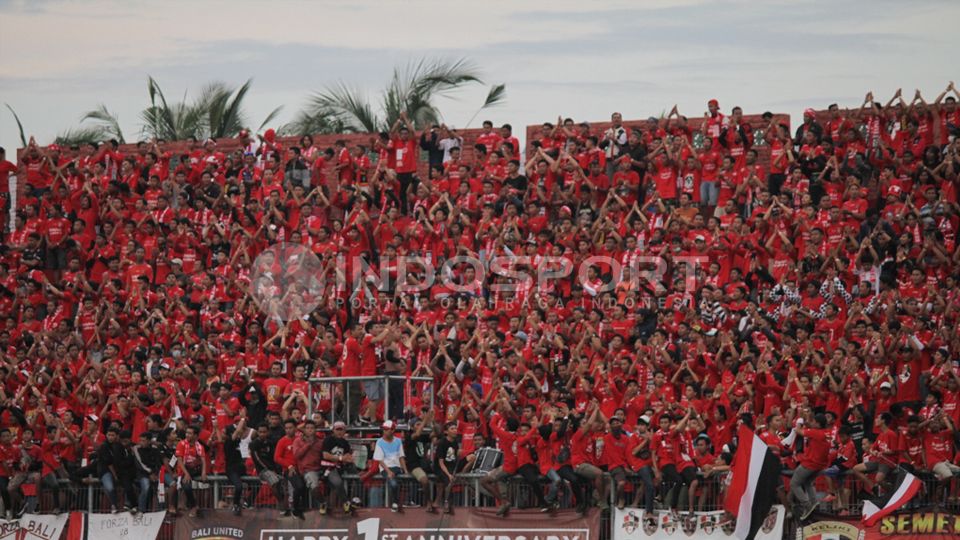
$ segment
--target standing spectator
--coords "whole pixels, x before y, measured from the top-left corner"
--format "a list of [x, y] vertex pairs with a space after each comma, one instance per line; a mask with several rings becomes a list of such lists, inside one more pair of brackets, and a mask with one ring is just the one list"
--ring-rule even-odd
[[805, 425], [801, 425], [796, 428], [797, 434], [803, 437], [804, 444], [799, 459], [799, 464], [795, 470], [791, 482], [791, 494], [795, 502], [793, 514], [801, 520], [805, 520], [815, 509], [818, 504], [814, 483], [818, 474], [829, 466], [829, 455], [831, 431], [823, 428], [827, 423], [826, 416], [822, 414], [808, 415]]
[[411, 211], [410, 198], [416, 193], [417, 185], [416, 176], [418, 157], [418, 145], [414, 136], [415, 130], [412, 123], [408, 118], [405, 110], [391, 127], [391, 139], [388, 147], [392, 154], [399, 183], [399, 197], [401, 210], [405, 215]]
[[244, 437], [247, 430], [246, 423], [246, 418], [241, 418], [237, 425], [227, 426], [226, 430], [219, 434], [223, 449], [226, 475], [233, 489], [233, 514], [237, 516], [241, 515], [243, 491], [243, 477], [246, 473], [245, 461], [241, 454], [240, 443]]

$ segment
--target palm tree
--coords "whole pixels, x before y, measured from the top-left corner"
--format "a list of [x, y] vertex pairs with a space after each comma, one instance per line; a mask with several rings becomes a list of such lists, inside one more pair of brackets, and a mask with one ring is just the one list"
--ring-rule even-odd
[[[432, 123], [439, 123], [441, 114], [435, 103], [436, 97], [447, 96], [453, 91], [467, 84], [481, 83], [477, 68], [464, 58], [455, 61], [422, 59], [401, 69], [394, 69], [391, 80], [382, 93], [381, 101], [376, 108], [361, 90], [341, 82], [331, 86], [311, 96], [309, 103], [294, 122], [283, 127], [282, 132], [290, 134], [316, 132], [303, 130], [304, 127], [339, 127], [338, 132], [374, 132], [390, 129], [404, 110], [417, 129]], [[505, 96], [505, 85], [493, 86], [480, 110], [503, 102]]]
[[16, 112], [10, 105], [5, 103], [6, 108], [11, 112], [18, 127], [20, 140], [23, 148], [27, 146], [27, 140], [24, 131], [23, 126]]
[[[213, 82], [206, 85], [195, 100], [188, 103], [186, 93], [182, 102], [168, 103], [162, 89], [153, 77], [148, 77], [148, 93], [151, 105], [140, 113], [143, 134], [151, 138], [170, 140], [184, 140], [194, 136], [199, 139], [231, 137], [235, 136], [244, 128], [245, 118], [242, 111], [242, 103], [252, 84], [252, 78], [236, 89], [222, 82]], [[90, 120], [96, 123], [92, 126], [88, 125], [68, 130], [58, 135], [57, 142], [63, 144], [100, 141], [107, 139], [114, 139], [123, 144], [125, 140], [117, 116], [109, 111], [104, 104], [84, 114], [80, 123]], [[278, 107], [269, 113], [257, 131], [276, 118], [282, 107]]]
[[110, 112], [102, 103], [98, 108], [87, 112], [80, 121], [91, 120], [97, 122], [107, 137], [115, 139], [122, 144], [126, 142], [118, 121], [118, 117]]

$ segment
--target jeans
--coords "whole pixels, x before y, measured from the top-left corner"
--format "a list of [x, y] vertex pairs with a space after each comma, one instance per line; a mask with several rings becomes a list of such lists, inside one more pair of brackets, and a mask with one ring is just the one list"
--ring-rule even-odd
[[227, 472], [227, 476], [230, 483], [233, 487], [233, 505], [238, 508], [241, 505], [243, 492], [243, 484], [242, 479], [243, 471], [234, 469]]
[[655, 489], [653, 472], [651, 466], [646, 466], [638, 470], [637, 473], [643, 485], [644, 509], [648, 514], [652, 514], [654, 510]]
[[701, 204], [705, 206], [717, 206], [719, 191], [717, 181], [702, 181], [700, 188], [700, 196]]
[[[798, 465], [794, 472], [790, 484], [791, 493], [798, 504], [801, 511], [805, 511], [808, 507], [816, 501], [816, 495], [814, 483], [819, 471], [808, 469], [801, 465]], [[794, 512], [795, 515], [802, 512]]]
[[386, 480], [387, 494], [386, 502], [389, 504], [400, 502], [398, 492], [399, 483], [396, 476], [402, 474], [402, 468], [398, 467], [390, 467], [389, 470], [394, 473], [394, 477], [389, 476], [386, 471], [383, 471], [383, 476]]
[[307, 490], [303, 478], [298, 474], [291, 474], [287, 477], [292, 494], [292, 501], [290, 501], [293, 512], [302, 512], [306, 506], [306, 496]]
[[553, 469], [547, 470], [546, 476], [550, 482], [547, 494], [545, 498], [547, 502], [552, 504], [556, 501], [559, 491], [560, 485], [562, 480], [557, 471]]
[[3, 505], [5, 510], [13, 511], [10, 495], [8, 492], [9, 481], [9, 477], [0, 477], [0, 498], [2, 498]]
[[49, 489], [52, 493], [53, 503], [55, 509], [60, 509], [64, 508], [61, 504], [61, 491], [58, 480], [58, 475], [54, 472], [52, 472], [42, 477], [41, 482], [41, 486], [45, 489]]
[[580, 476], [574, 472], [573, 468], [568, 463], [558, 468], [557, 473], [560, 478], [567, 480], [570, 484], [575, 498], [580, 506], [585, 507], [589, 502], [589, 497], [591, 490], [591, 483], [585, 480]]
[[392, 419], [402, 416], [404, 411], [404, 387], [405, 381], [402, 379], [388, 379], [387, 384], [389, 390], [387, 408], [385, 412], [385, 418]]
[[112, 506], [118, 506], [117, 487], [124, 489], [125, 499], [129, 506], [133, 506], [134, 498], [132, 481], [130, 479], [121, 477], [116, 480], [110, 472], [106, 472], [100, 478], [102, 485], [107, 494]]
[[542, 488], [540, 485], [540, 475], [538, 467], [530, 462], [517, 469], [519, 474], [530, 488], [539, 505], [542, 507], [548, 506], [548, 505], [544, 497]]
[[152, 482], [148, 476], [140, 476], [137, 480], [138, 493], [137, 500], [137, 506], [140, 512], [144, 513], [149, 511], [149, 500], [152, 489]]
[[408, 200], [408, 189], [415, 193], [418, 183], [417, 179], [412, 171], [405, 173], [397, 173], [397, 178], [399, 182], [400, 191], [399, 195], [401, 206], [401, 212], [405, 215], [409, 213]]
[[328, 494], [328, 501], [334, 505], [347, 500], [347, 494], [344, 481], [341, 476], [341, 472], [337, 469], [330, 469], [325, 478], [330, 488]]

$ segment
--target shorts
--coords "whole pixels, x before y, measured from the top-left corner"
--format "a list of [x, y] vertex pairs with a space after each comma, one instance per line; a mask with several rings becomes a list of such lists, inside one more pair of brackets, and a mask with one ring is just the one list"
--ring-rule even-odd
[[[448, 471], [454, 475], [455, 475], [462, 471], [466, 466], [467, 460], [463, 458], [459, 458], [456, 462], [452, 468], [448, 466]], [[439, 466], [437, 466], [436, 480], [438, 483], [447, 484], [450, 480], [439, 468]]]
[[837, 478], [846, 475], [850, 468], [837, 465], [832, 465], [823, 471], [823, 475], [832, 478]]
[[303, 474], [304, 483], [305, 483], [308, 489], [313, 490], [317, 488], [320, 485], [321, 473], [320, 471], [310, 471]]
[[271, 486], [273, 486], [280, 482], [282, 478], [279, 474], [274, 471], [270, 470], [264, 470], [259, 473], [259, 478], [264, 482]]
[[419, 482], [420, 482], [428, 478], [428, 474], [422, 467], [417, 467], [409, 471], [412, 477]]
[[513, 473], [507, 473], [502, 467], [498, 467], [487, 473], [486, 477], [489, 481], [493, 481], [497, 482], [505, 480], [513, 476]]
[[578, 475], [589, 480], [592, 480], [600, 477], [603, 475], [603, 471], [594, 465], [587, 463], [581, 463], [574, 468], [574, 472]]
[[936, 476], [938, 480], [945, 480], [954, 476], [960, 476], [960, 467], [947, 461], [943, 461], [936, 464], [932, 467], [932, 471]]
[[626, 468], [619, 466], [609, 471], [610, 476], [614, 481], [618, 483], [626, 481], [627, 473]]
[[378, 380], [370, 380], [366, 381], [363, 381], [363, 391], [367, 398], [372, 401], [378, 401], [383, 399], [383, 388], [382, 381]]

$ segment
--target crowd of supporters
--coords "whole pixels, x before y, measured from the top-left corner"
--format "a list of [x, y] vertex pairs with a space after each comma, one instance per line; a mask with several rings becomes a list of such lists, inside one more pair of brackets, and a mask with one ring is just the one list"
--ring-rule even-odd
[[[194, 484], [220, 473], [239, 487], [243, 475], [256, 474], [272, 488], [281, 509], [302, 517], [310, 493], [324, 486], [322, 511], [352, 510], [343, 482], [359, 461], [347, 433], [378, 433], [366, 472], [381, 475], [398, 511], [397, 475], [409, 474], [437, 495], [427, 507], [447, 509], [458, 474], [473, 469], [482, 448], [499, 448], [503, 460], [481, 483], [506, 515], [512, 502], [499, 483], [518, 474], [543, 510], [554, 510], [568, 488], [579, 510], [608, 501], [691, 510], [723, 489], [741, 422], [756, 429], [794, 475], [782, 495], [799, 518], [832, 500], [849, 501], [853, 490], [882, 493], [895, 472], [906, 469], [933, 480], [929, 501], [946, 505], [956, 494], [960, 340], [960, 252], [957, 248], [960, 96], [952, 84], [929, 104], [918, 91], [908, 104], [899, 91], [884, 105], [868, 93], [861, 108], [843, 111], [831, 104], [827, 119], [808, 109], [796, 131], [768, 113], [760, 126], [746, 122], [738, 106], [727, 115], [713, 99], [697, 133], [676, 109], [639, 127], [626, 127], [616, 112], [605, 130], [564, 118], [544, 125], [523, 160], [511, 126], [486, 123], [464, 159], [464, 138], [443, 124], [419, 130], [404, 116], [364, 146], [317, 148], [309, 135], [285, 145], [271, 129], [259, 137], [242, 131], [239, 151], [221, 152], [211, 139], [180, 155], [168, 151], [164, 141], [144, 142], [125, 155], [114, 141], [68, 148], [30, 144], [13, 166], [0, 150], [0, 186], [13, 173], [28, 186], [0, 252], [0, 495], [7, 514], [23, 511], [27, 484], [52, 493], [54, 510], [84, 479], [99, 479], [114, 509], [149, 510], [156, 492], [172, 512], [195, 509]], [[319, 258], [319, 287], [291, 284], [285, 292], [318, 307], [291, 321], [265, 314], [251, 295], [251, 267], [265, 249], [283, 242], [304, 245]], [[311, 378], [380, 376], [393, 378], [310, 384]], [[353, 280], [360, 262], [369, 265], [374, 279]], [[816, 482], [830, 494], [826, 503], [811, 489]], [[494, 260], [509, 263], [509, 271], [490, 271]], [[241, 512], [243, 490], [235, 490], [234, 510]], [[279, 261], [256, 270], [275, 276]]]

